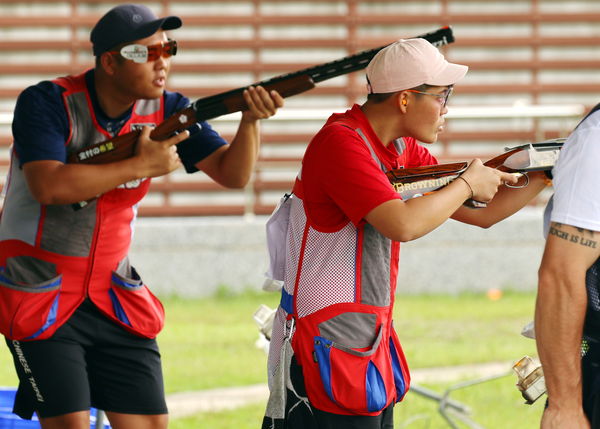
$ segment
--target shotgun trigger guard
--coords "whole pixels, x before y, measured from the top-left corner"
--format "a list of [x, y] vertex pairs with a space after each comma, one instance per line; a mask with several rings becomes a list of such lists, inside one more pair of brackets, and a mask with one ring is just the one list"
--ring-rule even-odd
[[505, 186], [509, 188], [516, 189], [521, 189], [527, 187], [530, 181], [530, 179], [526, 171], [523, 173], [516, 173], [521, 177], [525, 177], [525, 180], [523, 184], [521, 185], [512, 185], [508, 183], [504, 183]]

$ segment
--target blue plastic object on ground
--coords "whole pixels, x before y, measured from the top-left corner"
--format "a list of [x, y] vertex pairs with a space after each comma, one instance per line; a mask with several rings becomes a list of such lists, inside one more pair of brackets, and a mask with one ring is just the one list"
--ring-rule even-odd
[[[16, 392], [16, 389], [11, 387], [0, 387], [0, 429], [40, 429], [41, 427], [36, 415], [33, 416], [32, 420], [25, 420], [12, 413], [13, 404]], [[96, 409], [92, 408], [90, 414], [90, 428], [95, 429], [96, 417]], [[103, 425], [103, 429], [110, 429], [110, 425], [107, 423]]]

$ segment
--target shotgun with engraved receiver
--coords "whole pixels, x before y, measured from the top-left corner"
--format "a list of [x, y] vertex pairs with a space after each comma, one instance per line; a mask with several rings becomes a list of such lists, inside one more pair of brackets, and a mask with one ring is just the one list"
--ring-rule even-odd
[[[428, 194], [448, 185], [467, 169], [468, 162], [458, 162], [411, 168], [403, 168], [391, 170], [386, 173], [395, 190], [401, 195], [403, 200]], [[484, 165], [507, 172], [523, 174], [526, 178], [526, 172], [551, 170], [557, 159], [565, 139], [559, 138], [536, 143], [531, 143], [510, 148], [506, 148], [505, 152], [485, 162]], [[481, 208], [486, 207], [486, 203], [473, 200], [467, 200], [464, 205], [475, 208]]]
[[[376, 53], [386, 46], [363, 51], [337, 60], [294, 72], [274, 77], [270, 79], [256, 83], [250, 86], [261, 86], [268, 91], [275, 90], [284, 98], [299, 94], [314, 88], [316, 83], [365, 68]], [[248, 109], [243, 97], [243, 91], [249, 87], [243, 87], [199, 99], [172, 115], [152, 130], [150, 137], [154, 140], [165, 140], [177, 132], [181, 132], [198, 122], [203, 121], [227, 114]], [[117, 161], [128, 158], [134, 155], [137, 141], [141, 130], [135, 130], [109, 140], [91, 145], [70, 154], [67, 162], [76, 163], [101, 164]], [[443, 27], [437, 30], [415, 37], [426, 39], [435, 46], [441, 46], [454, 42], [452, 27]]]

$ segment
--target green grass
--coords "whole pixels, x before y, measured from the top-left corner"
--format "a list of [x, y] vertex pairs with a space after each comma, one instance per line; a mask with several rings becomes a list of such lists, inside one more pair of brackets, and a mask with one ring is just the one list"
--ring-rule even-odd
[[[158, 338], [163, 357], [166, 389], [168, 393], [266, 382], [266, 354], [253, 345], [258, 337], [258, 331], [251, 317], [261, 302], [275, 308], [279, 295], [251, 292], [235, 295], [223, 290], [211, 299], [184, 299], [172, 297], [163, 299], [167, 313], [166, 327]], [[395, 324], [411, 369], [502, 361], [514, 361], [526, 354], [536, 356], [535, 342], [520, 336], [520, 329], [533, 318], [534, 295], [529, 293], [505, 293], [501, 299], [492, 302], [484, 294], [397, 296], [395, 312]], [[514, 385], [517, 378], [511, 376], [452, 392], [452, 398], [471, 406], [473, 420], [489, 429], [538, 427], [542, 404], [541, 400], [533, 406], [525, 405]], [[232, 411], [200, 414], [190, 418], [173, 420], [169, 428], [182, 429], [258, 428], [265, 405], [260, 403]], [[396, 407], [396, 428], [440, 428], [447, 427], [436, 409], [437, 403], [410, 392], [403, 402]], [[8, 350], [0, 346], [0, 385], [16, 386], [16, 378]], [[451, 385], [447, 383], [426, 385], [431, 389], [441, 393]]]
[[242, 407], [232, 411], [209, 413], [203, 413], [187, 418], [172, 420], [169, 425], [169, 429], [230, 429], [234, 428], [239, 429], [259, 429], [262, 421], [265, 409], [265, 404], [260, 403]]
[[416, 368], [456, 365], [497, 361], [506, 361], [517, 360], [525, 354], [536, 355], [535, 342], [520, 335], [522, 327], [533, 319], [535, 298], [533, 294], [511, 293], [504, 293], [501, 299], [495, 301], [489, 300], [485, 294], [463, 294], [455, 296], [420, 296], [398, 297], [395, 308], [395, 325], [410, 366]]
[[173, 298], [164, 300], [167, 316], [165, 328], [158, 338], [164, 364], [165, 386], [168, 393], [173, 392], [253, 384], [266, 382], [266, 354], [254, 345], [259, 336], [258, 329], [251, 317], [262, 302], [275, 308], [278, 299], [275, 294], [249, 293], [235, 296], [222, 293], [212, 299], [188, 300]]
[[[470, 411], [468, 417], [478, 424], [487, 429], [526, 429], [539, 427], [539, 423], [544, 404], [541, 399], [531, 406], [526, 405], [514, 385], [515, 378], [511, 375], [505, 377], [452, 391], [450, 398], [469, 407]], [[425, 429], [449, 427], [439, 412], [437, 403], [413, 393], [407, 395], [404, 401], [395, 406], [395, 428]], [[443, 394], [450, 384], [441, 385], [426, 385], [426, 387]], [[461, 428], [469, 428], [453, 416], [453, 421]]]

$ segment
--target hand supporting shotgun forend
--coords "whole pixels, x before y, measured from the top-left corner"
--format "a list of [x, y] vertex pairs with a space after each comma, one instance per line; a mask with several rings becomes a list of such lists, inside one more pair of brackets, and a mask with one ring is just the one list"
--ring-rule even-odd
[[[428, 194], [437, 190], [447, 185], [458, 177], [466, 170], [469, 164], [465, 162], [458, 162], [411, 168], [407, 169], [403, 168], [391, 170], [386, 173], [395, 190], [401, 195], [403, 200]], [[525, 187], [528, 183], [527, 172], [552, 170], [557, 159], [565, 139], [561, 138], [522, 145], [506, 149], [504, 153], [493, 158], [484, 163], [483, 165], [506, 172], [516, 173], [526, 176], [526, 184], [516, 187]], [[488, 204], [470, 199], [466, 201], [465, 205], [474, 208], [484, 208]]]
[[[268, 91], [275, 90], [284, 98], [299, 94], [314, 88], [316, 83], [365, 68], [376, 53], [386, 46], [363, 51], [340, 59], [252, 84], [251, 86], [261, 86]], [[176, 133], [187, 129], [196, 123], [227, 114], [248, 109], [243, 97], [243, 92], [248, 86], [199, 99], [187, 107], [169, 117], [152, 130], [150, 137], [154, 140], [164, 140]], [[133, 156], [140, 131], [136, 130], [103, 142], [90, 145], [69, 155], [68, 162], [75, 163], [100, 164], [118, 161]], [[442, 46], [453, 42], [454, 38], [451, 27], [444, 27], [435, 31], [415, 37], [426, 39], [435, 46]]]

